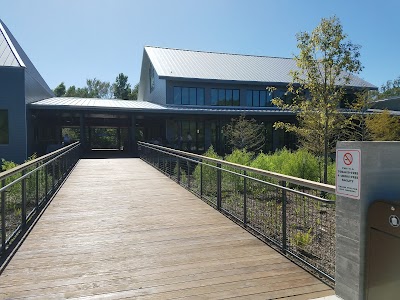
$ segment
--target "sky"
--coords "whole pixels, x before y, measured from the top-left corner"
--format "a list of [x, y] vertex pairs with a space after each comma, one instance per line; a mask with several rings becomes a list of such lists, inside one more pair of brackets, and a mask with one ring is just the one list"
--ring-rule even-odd
[[304, 31], [311, 32], [320, 22], [322, 18], [328, 18], [335, 15], [339, 18], [350, 41], [361, 46], [361, 60], [364, 70], [358, 75], [365, 80], [379, 87], [383, 84], [400, 76], [400, 60], [398, 55], [400, 47], [400, 24], [398, 16], [400, 9], [400, 1], [396, 0], [377, 1], [363, 0], [162, 0], [0, 0], [0, 18], [7, 26], [52, 90], [63, 81], [67, 87], [72, 85], [84, 87], [87, 79], [95, 78], [113, 83], [120, 72], [126, 74], [132, 86], [139, 82], [143, 50], [145, 45], [194, 50], [283, 57], [291, 57], [298, 53], [296, 45], [296, 33]]

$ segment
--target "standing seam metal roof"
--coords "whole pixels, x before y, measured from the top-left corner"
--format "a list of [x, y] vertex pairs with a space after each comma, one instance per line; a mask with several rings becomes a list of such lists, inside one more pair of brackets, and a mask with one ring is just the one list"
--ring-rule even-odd
[[[288, 58], [246, 55], [196, 51], [146, 46], [145, 50], [157, 73], [160, 78], [200, 79], [207, 80], [235, 81], [248, 82], [273, 83], [288, 83], [292, 81], [289, 71], [298, 69], [295, 60]], [[376, 88], [375, 86], [352, 74], [349, 86], [358, 87]]]

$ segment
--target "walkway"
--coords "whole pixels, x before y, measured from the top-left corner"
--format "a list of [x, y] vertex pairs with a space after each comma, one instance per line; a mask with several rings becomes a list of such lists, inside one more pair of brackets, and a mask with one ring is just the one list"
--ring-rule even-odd
[[270, 248], [193, 195], [139, 159], [85, 159], [80, 162], [0, 277], [0, 299], [175, 299], [179, 298], [202, 299], [224, 299], [229, 298], [252, 299], [272, 299], [288, 297], [292, 299], [310, 299], [335, 294], [330, 288]]

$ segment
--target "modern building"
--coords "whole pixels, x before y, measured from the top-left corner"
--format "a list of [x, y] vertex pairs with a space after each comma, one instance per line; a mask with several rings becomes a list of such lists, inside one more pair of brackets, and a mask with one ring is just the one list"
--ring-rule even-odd
[[[276, 120], [294, 122], [296, 117], [292, 112], [284, 111], [273, 106], [271, 99], [278, 96], [290, 102], [290, 96], [286, 95], [286, 86], [291, 80], [289, 72], [297, 67], [293, 59], [285, 58], [193, 51], [154, 47], [145, 47], [143, 52], [138, 101], [113, 100], [78, 98], [54, 97], [52, 92], [5, 25], [0, 22], [0, 158], [21, 162], [34, 152], [42, 154], [61, 145], [63, 132], [66, 128], [74, 130], [86, 150], [108, 147], [135, 153], [136, 140], [152, 141], [203, 153], [212, 144], [217, 151], [225, 152], [227, 148], [224, 132], [224, 125], [241, 115], [253, 118], [264, 124], [267, 142], [264, 151], [268, 152], [284, 146], [293, 146], [294, 138], [280, 130], [276, 131], [271, 127]], [[356, 89], [377, 89], [373, 85], [353, 75], [349, 87], [349, 98]], [[102, 142], [102, 136], [110, 133], [115, 137], [113, 142], [106, 145]]]

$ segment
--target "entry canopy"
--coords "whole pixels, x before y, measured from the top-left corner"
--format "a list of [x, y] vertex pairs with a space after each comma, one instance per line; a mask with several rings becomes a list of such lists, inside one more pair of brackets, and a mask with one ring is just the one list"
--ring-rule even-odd
[[209, 115], [216, 114], [239, 115], [243, 114], [250, 115], [293, 115], [294, 112], [282, 110], [276, 107], [261, 108], [249, 107], [237, 107], [195, 106], [162, 105], [148, 101], [111, 99], [86, 98], [66, 97], [53, 97], [29, 104], [30, 109], [49, 110], [73, 110], [77, 111], [122, 112], [139, 112], [158, 113], [201, 114], [205, 114]]

